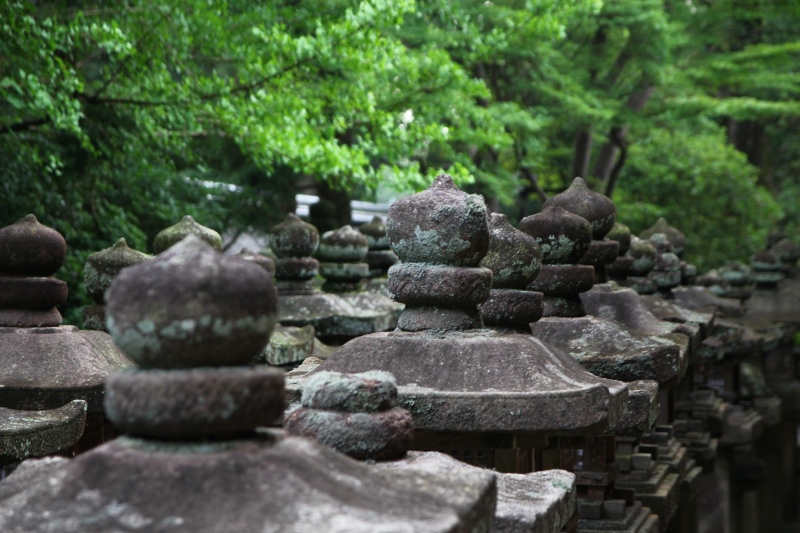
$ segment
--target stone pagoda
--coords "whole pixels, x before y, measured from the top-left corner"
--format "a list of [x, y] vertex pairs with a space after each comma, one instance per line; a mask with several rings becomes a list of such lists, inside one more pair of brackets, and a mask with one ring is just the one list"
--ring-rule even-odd
[[103, 408], [103, 386], [109, 375], [132, 364], [115, 345], [109, 335], [100, 331], [82, 331], [74, 326], [61, 326], [62, 318], [56, 307], [64, 303], [67, 296], [67, 283], [52, 277], [66, 259], [66, 241], [57, 231], [39, 223], [35, 216], [29, 215], [16, 223], [0, 229], [0, 385], [0, 407], [19, 410], [39, 411], [59, 408], [77, 399], [87, 403], [87, 425], [80, 447], [87, 448], [105, 440], [107, 431], [111, 431], [105, 420]]
[[[320, 245], [319, 233], [314, 226], [303, 221], [291, 212], [283, 222], [273, 227], [270, 232], [271, 250], [277, 255], [275, 276], [280, 297], [279, 308], [279, 320], [282, 325], [300, 327], [310, 325], [314, 326], [316, 335], [326, 342], [337, 343], [356, 336], [389, 329], [392, 325], [393, 315], [387, 312], [358, 309], [337, 294], [323, 293], [316, 287], [314, 280], [320, 270], [320, 262], [312, 256]], [[355, 261], [349, 264], [361, 265], [358, 269], [365, 273], [369, 270], [365, 263]], [[351, 267], [334, 266], [342, 263], [330, 263], [329, 271], [346, 269]], [[366, 253], [366, 243], [361, 253]]]

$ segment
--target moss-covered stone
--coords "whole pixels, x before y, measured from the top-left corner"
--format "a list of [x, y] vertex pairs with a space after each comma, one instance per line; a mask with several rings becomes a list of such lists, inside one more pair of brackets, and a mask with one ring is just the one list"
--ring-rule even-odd
[[214, 248], [218, 250], [222, 250], [222, 239], [219, 233], [196, 222], [191, 216], [187, 215], [182, 218], [178, 223], [163, 230], [156, 235], [153, 244], [154, 253], [159, 254], [182, 240], [189, 235], [194, 235], [207, 243]]

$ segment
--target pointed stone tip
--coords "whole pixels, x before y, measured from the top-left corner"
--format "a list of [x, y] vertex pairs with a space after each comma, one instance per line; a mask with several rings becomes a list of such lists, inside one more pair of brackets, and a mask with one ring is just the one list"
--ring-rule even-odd
[[129, 248], [126, 242], [125, 238], [119, 238], [114, 244], [112, 247], [116, 249], [127, 248]]
[[570, 188], [574, 187], [579, 188], [584, 188], [588, 189], [588, 185], [582, 177], [575, 177], [572, 182], [570, 186]]
[[435, 179], [433, 183], [430, 188], [433, 189], [458, 189], [454, 182], [452, 177], [448, 174], [439, 174]]
[[191, 215], [186, 215], [180, 220], [183, 222], [185, 222], [196, 223], [196, 222]]
[[297, 221], [301, 221], [300, 217], [294, 213], [290, 211], [286, 216], [284, 220], [285, 222], [289, 222], [289, 221], [293, 222]]
[[166, 250], [165, 250], [164, 255], [168, 254], [172, 255], [185, 253], [190, 250], [203, 251], [211, 251], [217, 253], [219, 253], [217, 249], [211, 245], [202, 238], [194, 233], [190, 233], [175, 244]]
[[383, 218], [380, 216], [376, 215], [372, 218], [371, 222], [374, 223], [379, 223], [377, 224], [383, 223]]
[[489, 224], [494, 227], [499, 227], [509, 225], [508, 219], [506, 215], [501, 213], [490, 213], [489, 218]]
[[18, 223], [38, 224], [39, 222], [37, 218], [34, 214], [28, 214], [17, 222]]

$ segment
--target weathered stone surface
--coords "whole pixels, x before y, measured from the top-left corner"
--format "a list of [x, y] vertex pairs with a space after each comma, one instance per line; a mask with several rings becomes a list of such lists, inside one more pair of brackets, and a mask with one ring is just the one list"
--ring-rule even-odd
[[591, 289], [594, 283], [594, 268], [589, 265], [562, 265], [543, 265], [536, 279], [529, 285], [528, 290], [543, 292], [548, 295], [571, 295], [580, 293]]
[[368, 241], [366, 236], [354, 229], [349, 224], [340, 228], [324, 233], [321, 238], [317, 252], [317, 257], [324, 262], [359, 262], [363, 260], [368, 250]]
[[650, 380], [658, 382], [661, 387], [667, 388], [675, 385], [682, 376], [685, 365], [681, 358], [680, 347], [673, 342], [658, 338], [649, 338], [625, 329], [612, 322], [598, 318], [586, 316], [569, 318], [546, 317], [531, 325], [534, 335], [545, 343], [560, 347], [580, 363], [589, 371], [599, 376], [623, 381]]
[[660, 217], [653, 226], [640, 232], [639, 238], [648, 239], [655, 234], [664, 234], [673, 247], [673, 252], [680, 257], [682, 256], [686, 245], [686, 240], [685, 236], [682, 232], [668, 224], [664, 217]]
[[487, 229], [487, 212], [483, 196], [465, 194], [457, 188], [448, 174], [441, 174], [427, 190], [394, 202], [390, 208], [387, 231], [393, 250], [402, 262], [442, 264], [456, 266], [477, 267], [489, 248], [489, 235]]
[[[194, 235], [190, 235], [154, 260], [137, 264], [122, 271], [107, 292], [107, 326], [117, 345], [143, 368], [177, 368], [201, 365], [246, 364], [259, 354], [266, 344], [275, 322], [277, 294], [265, 269], [239, 258], [223, 256]], [[231, 338], [236, 340], [236, 350], [230, 350]], [[148, 298], [139, 298], [142, 293], [153, 295]]]
[[67, 284], [59, 279], [41, 277], [0, 277], [0, 308], [20, 310], [48, 310], [65, 302], [68, 294]]
[[310, 257], [303, 257], [301, 258], [279, 258], [276, 262], [276, 270], [275, 277], [279, 280], [307, 280], [312, 278], [318, 274], [319, 268], [319, 264], [318, 260]]
[[645, 276], [652, 270], [655, 264], [655, 260], [656, 250], [654, 245], [649, 241], [632, 237], [631, 244], [628, 253], [634, 260], [632, 270], [632, 274], [636, 276]]
[[552, 196], [545, 202], [544, 207], [555, 206], [561, 207], [589, 221], [592, 227], [592, 234], [594, 239], [603, 239], [613, 226], [616, 219], [616, 209], [612, 201], [604, 195], [590, 190], [582, 178], [576, 177], [566, 191]]
[[315, 331], [313, 326], [294, 327], [277, 325], [274, 330], [269, 343], [258, 357], [258, 361], [278, 366], [300, 362], [313, 355], [315, 344]]
[[675, 304], [660, 297], [649, 295], [641, 295], [641, 301], [655, 317], [666, 321], [679, 323], [683, 325], [694, 325], [699, 329], [701, 338], [705, 338], [708, 335], [713, 325], [716, 314], [715, 308], [708, 308], [702, 311], [696, 311]]
[[103, 409], [103, 385], [108, 375], [131, 365], [130, 361], [121, 353], [107, 334], [95, 331], [80, 331], [73, 326], [26, 328], [0, 328], [0, 385], [0, 405], [14, 409], [31, 410], [55, 409], [77, 399], [87, 401], [89, 413], [101, 413]]
[[629, 400], [627, 414], [612, 428], [606, 429], [606, 434], [618, 436], [627, 435], [640, 436], [643, 432], [651, 430], [656, 423], [659, 413], [659, 402], [658, 397], [659, 383], [649, 380], [628, 381]]
[[120, 271], [124, 268], [152, 258], [150, 255], [131, 249], [127, 244], [124, 238], [120, 238], [115, 244], [108, 248], [92, 254], [88, 257], [84, 267], [84, 283], [89, 294], [98, 304], [103, 304], [104, 294]]
[[377, 370], [354, 374], [344, 374], [333, 372], [323, 372], [315, 373], [306, 380], [302, 394], [301, 403], [303, 407], [311, 409], [339, 411], [354, 413], [384, 411], [393, 407], [397, 396], [397, 386], [393, 376], [387, 372]]
[[113, 531], [140, 528], [155, 531], [175, 528], [188, 531], [255, 531], [296, 533], [345, 531], [360, 532], [391, 531], [401, 526], [411, 531], [439, 532], [490, 531], [497, 488], [492, 473], [480, 470], [420, 471], [406, 472], [384, 470], [361, 464], [309, 440], [270, 433], [258, 439], [210, 443], [166, 443], [122, 437], [68, 461], [55, 461], [32, 473], [25, 465], [0, 485], [0, 528], [10, 533], [46, 531], [81, 532]]
[[396, 315], [395, 310], [380, 310], [359, 309], [350, 304], [346, 298], [331, 294], [312, 293], [312, 294], [293, 296], [281, 296], [279, 303], [279, 320], [282, 325], [299, 327], [310, 325], [314, 327], [317, 334], [323, 337], [331, 336], [352, 337], [380, 331], [384, 331], [391, 328]]
[[307, 409], [301, 407], [290, 412], [285, 418], [283, 424], [287, 432], [292, 435], [312, 438], [325, 445], [356, 459], [387, 460], [402, 457], [409, 449], [413, 440], [414, 428], [412, 416], [407, 410], [395, 407], [381, 412], [367, 413]]
[[271, 277], [275, 275], [276, 270], [276, 266], [275, 262], [272, 258], [247, 248], [242, 248], [240, 252], [235, 256], [254, 263], [260, 266], [267, 271], [267, 272]]
[[612, 278], [619, 279], [625, 279], [632, 273], [634, 260], [632, 257], [622, 255], [617, 257], [613, 263], [606, 265], [607, 274]]
[[458, 308], [474, 306], [488, 299], [492, 284], [492, 271], [487, 268], [471, 268], [415, 263], [401, 263], [390, 268], [388, 287], [395, 300], [410, 306], [432, 306]]
[[698, 311], [706, 311], [715, 306], [721, 316], [734, 318], [743, 316], [746, 312], [746, 308], [737, 300], [722, 298], [715, 296], [705, 289], [701, 287], [677, 287], [672, 289], [672, 293], [677, 301], [678, 304], [691, 310]]
[[[328, 358], [317, 370], [356, 373], [378, 368], [393, 373], [398, 384], [398, 405], [412, 412], [417, 429], [445, 431], [511, 431], [544, 432], [565, 434], [595, 432], [620, 418], [626, 412], [627, 388], [621, 383], [600, 384], [596, 378], [581, 369], [567, 356], [548, 348], [535, 338], [525, 335], [503, 335], [487, 330], [472, 332], [455, 332], [438, 335], [431, 333], [378, 333], [353, 339]], [[289, 399], [299, 399], [304, 379], [287, 383]]]
[[486, 326], [511, 327], [525, 327], [541, 318], [543, 311], [543, 293], [524, 290], [503, 289], [499, 290], [492, 289], [489, 299], [480, 305], [480, 313]]
[[389, 268], [394, 265], [399, 261], [398, 257], [390, 250], [369, 250], [365, 258], [370, 268], [370, 276], [374, 277], [385, 276]]
[[99, 331], [105, 331], [106, 316], [105, 315], [105, 305], [95, 305], [93, 306], [84, 306], [83, 311], [82, 321], [84, 329]]
[[284, 379], [282, 372], [269, 368], [225, 367], [219, 368], [195, 368], [183, 370], [128, 370], [111, 375], [107, 380], [105, 404], [107, 416], [117, 428], [128, 434], [170, 440], [190, 440], [210, 437], [225, 438], [247, 435], [259, 426], [269, 426], [283, 413]]
[[631, 289], [610, 290], [608, 286], [596, 286], [592, 290], [582, 294], [581, 298], [588, 314], [617, 322], [630, 329], [647, 336], [660, 336], [665, 337], [675, 334], [681, 334], [688, 337], [692, 345], [697, 346], [701, 341], [699, 327], [693, 330], [685, 329], [683, 324], [658, 319], [644, 304], [641, 296]]
[[365, 278], [369, 275], [369, 265], [366, 263], [320, 263], [319, 268], [319, 272], [326, 280], [333, 281], [359, 281]]
[[514, 228], [510, 225], [506, 216], [498, 213], [492, 213], [489, 218], [490, 242], [489, 250], [481, 262], [481, 266], [492, 270], [492, 289], [524, 289], [538, 274], [542, 264], [542, 255], [536, 240], [527, 234]]
[[542, 261], [545, 265], [560, 264], [576, 264], [586, 252], [592, 239], [592, 228], [588, 221], [560, 207], [551, 206], [545, 208], [539, 213], [523, 218], [518, 225], [519, 230], [533, 237], [539, 246], [542, 254]]
[[278, 258], [303, 258], [311, 256], [317, 248], [319, 243], [319, 233], [314, 226], [303, 221], [293, 213], [289, 213], [283, 222], [273, 227], [270, 231], [270, 247]]
[[630, 247], [632, 235], [630, 228], [626, 225], [618, 221], [616, 221], [609, 232], [606, 234], [606, 238], [610, 240], [617, 241], [619, 244], [619, 255], [622, 256], [627, 252]]
[[[491, 531], [501, 533], [554, 533], [562, 531], [575, 511], [576, 501], [575, 475], [562, 470], [548, 470], [526, 474], [507, 474], [490, 471], [497, 478], [497, 506]], [[484, 470], [456, 460], [447, 455], [435, 452], [409, 452], [408, 456], [402, 460], [380, 463], [374, 468], [404, 471], [437, 472], [447, 472], [455, 470]]]
[[619, 248], [619, 243], [608, 238], [603, 240], [593, 240], [590, 244], [585, 254], [580, 260], [580, 264], [587, 265], [591, 265], [597, 267], [613, 263], [618, 256]]
[[412, 308], [405, 308], [398, 319], [397, 324], [398, 329], [402, 331], [415, 332], [428, 330], [445, 331], [456, 331], [476, 329], [483, 327], [483, 323], [480, 312], [477, 308], [469, 310], [433, 307], [414, 307]]
[[222, 239], [219, 233], [196, 222], [191, 216], [187, 215], [176, 224], [165, 229], [158, 233], [154, 239], [153, 248], [155, 253], [159, 254], [181, 241], [189, 235], [193, 235], [205, 242], [210, 246], [218, 250], [222, 249]]
[[361, 233], [365, 235], [367, 239], [369, 250], [373, 251], [390, 250], [390, 242], [386, 232], [386, 224], [380, 216], [374, 216], [372, 220], [368, 223], [361, 225], [358, 229]]
[[63, 264], [66, 258], [66, 243], [62, 235], [55, 230], [39, 223], [35, 216], [31, 214], [21, 219], [14, 224], [0, 228], [0, 275], [17, 276], [44, 277], [52, 276]]
[[0, 407], [0, 464], [19, 461], [32, 457], [39, 457], [66, 449], [74, 445], [82, 434], [86, 423], [87, 403], [82, 400], [74, 400], [66, 405], [55, 409], [42, 411], [21, 411]]

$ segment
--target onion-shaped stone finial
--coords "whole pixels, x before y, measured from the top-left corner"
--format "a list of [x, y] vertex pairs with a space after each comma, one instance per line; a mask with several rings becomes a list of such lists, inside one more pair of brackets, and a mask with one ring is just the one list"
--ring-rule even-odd
[[686, 237], [681, 231], [669, 225], [664, 217], [660, 217], [653, 226], [641, 232], [640, 233], [639, 237], [643, 239], [649, 239], [656, 234], [663, 234], [669, 240], [673, 247], [672, 252], [681, 257], [685, 249], [686, 243]]
[[117, 345], [139, 364], [140, 368], [111, 375], [106, 384], [105, 410], [116, 427], [129, 434], [165, 439], [229, 438], [253, 433], [257, 427], [271, 424], [283, 411], [284, 377], [276, 370], [246, 366], [267, 344], [276, 319], [277, 296], [270, 277], [264, 268], [240, 258], [224, 256], [195, 235], [190, 235], [156, 258], [126, 268], [118, 275], [108, 292], [107, 326]]
[[0, 275], [35, 277], [50, 277], [63, 265], [66, 258], [66, 243], [62, 235], [54, 229], [41, 224], [33, 214], [29, 214], [15, 223], [0, 229]]
[[534, 238], [541, 249], [543, 264], [576, 264], [586, 252], [592, 239], [591, 226], [587, 220], [561, 207], [555, 206], [544, 207], [541, 212], [524, 218], [519, 223], [519, 229]]
[[555, 206], [561, 207], [586, 219], [592, 226], [592, 237], [597, 240], [602, 240], [612, 228], [616, 219], [616, 209], [612, 201], [607, 197], [590, 189], [582, 178], [576, 177], [567, 190], [551, 197], [545, 202], [544, 207]]
[[359, 262], [363, 260], [369, 248], [368, 239], [365, 235], [354, 229], [348, 224], [340, 228], [326, 232], [322, 235], [317, 252], [317, 256], [321, 261], [338, 262]]
[[398, 200], [390, 206], [387, 233], [393, 249], [402, 262], [422, 263], [469, 267], [477, 267], [488, 250], [489, 240], [487, 221], [487, 210], [483, 197], [463, 192], [455, 185], [451, 176], [443, 174], [437, 177], [429, 189], [420, 193]]
[[368, 244], [367, 237], [354, 229], [349, 224], [340, 228], [326, 232], [321, 239], [317, 254], [320, 261], [319, 267], [320, 273], [326, 280], [322, 290], [336, 293], [356, 291], [362, 288], [361, 281], [369, 276], [369, 266], [364, 260], [368, 250]]
[[247, 364], [259, 353], [267, 342], [275, 322], [277, 295], [269, 277], [264, 269], [239, 258], [223, 256], [196, 236], [189, 236], [153, 260], [140, 263], [121, 271], [107, 293], [107, 327], [118, 346], [142, 368], [179, 368]]
[[491, 290], [492, 270], [478, 266], [490, 247], [486, 205], [482, 197], [465, 193], [456, 187], [451, 177], [447, 174], [438, 176], [428, 190], [396, 201], [389, 209], [387, 232], [393, 249], [402, 262], [390, 267], [387, 288], [395, 300], [406, 305], [398, 320], [398, 329], [405, 331], [439, 330], [450, 331], [479, 328], [484, 326], [477, 306], [488, 299]]
[[368, 223], [364, 224], [359, 227], [359, 231], [366, 236], [370, 250], [390, 250], [390, 244], [389, 239], [386, 233], [386, 225], [383, 219], [379, 216], [374, 216], [372, 220]]
[[163, 230], [156, 235], [153, 244], [154, 253], [159, 254], [191, 234], [195, 235], [206, 242], [211, 246], [221, 251], [222, 246], [222, 239], [219, 233], [196, 222], [191, 216], [187, 215], [182, 218], [178, 223]]
[[619, 242], [619, 255], [621, 256], [625, 254], [630, 247], [632, 234], [630, 228], [626, 225], [617, 221], [606, 236], [608, 239]]
[[66, 301], [68, 290], [65, 282], [51, 277], [66, 260], [66, 244], [64, 238], [55, 230], [39, 223], [34, 215], [29, 215], [14, 224], [0, 228], [0, 326], [19, 327], [58, 326], [62, 319], [56, 307]]
[[274, 226], [270, 231], [270, 244], [272, 250], [278, 258], [301, 258], [310, 257], [316, 250], [319, 244], [319, 233], [314, 226], [301, 220], [295, 213], [288, 213], [283, 222]]
[[542, 263], [542, 254], [535, 239], [529, 235], [512, 227], [504, 214], [492, 213], [489, 218], [489, 225], [491, 238], [489, 250], [480, 265], [493, 271], [492, 285], [493, 289], [525, 289], [540, 271]]
[[152, 258], [152, 256], [130, 248], [124, 238], [120, 238], [110, 247], [94, 253], [88, 256], [84, 269], [84, 282], [88, 293], [98, 304], [102, 304], [105, 291], [110, 287], [114, 279], [122, 269], [132, 265]]
[[507, 328], [522, 328], [529, 332], [529, 324], [539, 319], [542, 313], [542, 293], [524, 290], [535, 279], [542, 267], [541, 252], [537, 243], [530, 235], [511, 227], [505, 215], [493, 213], [489, 217], [490, 237], [490, 246], [489, 251], [481, 263], [482, 267], [489, 268], [492, 272], [492, 288], [489, 299], [480, 306], [481, 315], [486, 325]]
[[640, 239], [634, 236], [631, 240], [631, 246], [627, 254], [634, 258], [634, 262], [631, 271], [636, 276], [645, 276], [652, 270], [655, 265], [655, 259], [657, 251], [655, 245], [648, 240]]

